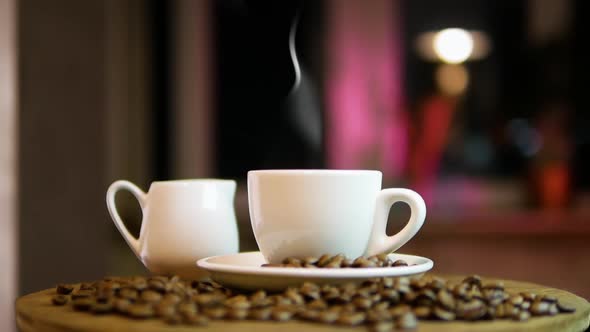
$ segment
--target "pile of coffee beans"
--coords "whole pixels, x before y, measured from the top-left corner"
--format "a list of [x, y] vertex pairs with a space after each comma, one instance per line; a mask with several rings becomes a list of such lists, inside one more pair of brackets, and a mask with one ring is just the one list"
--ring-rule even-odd
[[420, 278], [383, 278], [368, 280], [360, 284], [320, 285], [308, 282], [298, 287], [290, 288], [281, 293], [269, 294], [262, 290], [251, 293], [241, 293], [223, 287], [211, 281], [189, 281], [174, 277], [155, 276], [125, 278], [115, 277], [78, 285], [58, 285], [52, 303], [59, 306], [70, 305], [76, 310], [90, 312], [97, 315], [117, 314], [136, 319], [158, 318], [170, 324], [207, 325], [210, 320], [258, 320], [287, 321], [296, 319], [320, 323], [348, 326], [367, 325], [375, 331], [391, 331], [395, 329], [415, 329], [419, 320], [435, 320], [440, 321], [510, 319], [523, 322], [534, 316], [547, 316], [571, 312], [576, 309], [560, 303], [554, 296], [529, 293], [508, 293], [501, 282], [484, 284], [479, 276], [471, 276], [460, 282], [452, 282], [436, 277], [427, 276]]
[[316, 257], [307, 257], [303, 258], [289, 257], [284, 259], [281, 264], [263, 264], [262, 267], [279, 267], [302, 268], [364, 268], [387, 267], [408, 266], [408, 263], [403, 260], [392, 261], [387, 254], [381, 254], [368, 257], [361, 256], [353, 260], [348, 258], [341, 254], [335, 255], [333, 256], [325, 254], [318, 258]]

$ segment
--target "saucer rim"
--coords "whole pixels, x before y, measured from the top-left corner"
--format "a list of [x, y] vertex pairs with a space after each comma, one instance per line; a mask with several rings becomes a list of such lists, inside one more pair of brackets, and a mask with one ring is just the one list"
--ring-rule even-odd
[[392, 253], [387, 256], [395, 255], [397, 259], [403, 259], [408, 257], [417, 258], [425, 261], [417, 265], [390, 267], [356, 268], [326, 269], [315, 269], [274, 267], [248, 266], [214, 263], [209, 261], [221, 257], [243, 255], [263, 255], [258, 251], [239, 252], [241, 253], [212, 256], [200, 259], [195, 263], [198, 267], [206, 270], [212, 273], [228, 273], [246, 275], [275, 276], [315, 278], [319, 278], [326, 277], [334, 279], [345, 278], [361, 278], [406, 276], [418, 274], [426, 272], [433, 268], [434, 262], [429, 258], [415, 255], [396, 253]]

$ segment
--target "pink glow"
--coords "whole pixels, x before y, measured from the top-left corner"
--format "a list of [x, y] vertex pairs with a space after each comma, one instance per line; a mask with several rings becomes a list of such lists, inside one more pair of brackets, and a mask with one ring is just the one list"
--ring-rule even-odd
[[327, 142], [328, 164], [330, 168], [374, 168], [382, 170], [387, 179], [395, 179], [400, 177], [407, 164], [408, 140], [407, 120], [403, 108], [401, 40], [399, 34], [399, 18], [393, 14], [398, 2], [385, 0], [376, 0], [365, 2], [346, 0], [332, 0], [328, 5], [330, 15], [327, 39], [328, 48], [326, 61], [328, 70], [327, 76]]

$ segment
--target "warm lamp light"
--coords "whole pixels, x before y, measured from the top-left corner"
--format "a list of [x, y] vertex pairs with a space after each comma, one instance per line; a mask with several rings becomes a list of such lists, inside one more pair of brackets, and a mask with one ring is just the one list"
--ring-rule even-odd
[[433, 48], [435, 53], [440, 60], [447, 63], [456, 64], [461, 63], [468, 59], [472, 53], [474, 44], [471, 34], [465, 30], [457, 28], [443, 29], [435, 35], [433, 41]]

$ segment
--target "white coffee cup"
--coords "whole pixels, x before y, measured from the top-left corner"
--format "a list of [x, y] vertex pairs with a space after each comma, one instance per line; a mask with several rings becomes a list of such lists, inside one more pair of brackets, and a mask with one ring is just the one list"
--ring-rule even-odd
[[[419, 194], [411, 190], [398, 188], [381, 189], [382, 174], [378, 171], [362, 170], [259, 170], [248, 172], [248, 194], [250, 214], [253, 231], [261, 253], [269, 263], [280, 263], [285, 257], [318, 257], [323, 254], [343, 254], [349, 258], [395, 251], [413, 237], [421, 227], [426, 215], [425, 203]], [[392, 236], [387, 236], [385, 232], [390, 208], [395, 202], [405, 202], [411, 207], [411, 215], [408, 222], [400, 232]]]
[[[175, 274], [185, 277], [199, 277], [205, 274], [194, 265], [198, 259], [216, 255], [233, 254], [238, 252], [238, 235], [236, 219], [233, 204], [237, 184], [232, 180], [208, 179], [161, 181], [152, 183], [147, 194], [131, 182], [123, 180], [116, 181], [108, 189], [106, 197], [107, 207], [115, 225], [134, 253], [153, 274]], [[120, 217], [115, 204], [115, 196], [118, 191], [124, 189], [130, 191], [139, 202], [143, 216], [139, 239], [137, 239], [130, 234]]]

